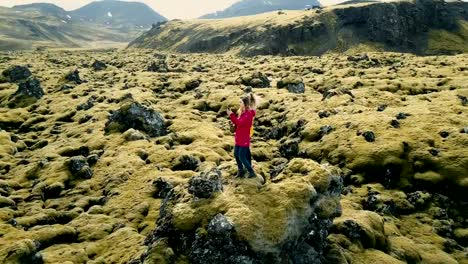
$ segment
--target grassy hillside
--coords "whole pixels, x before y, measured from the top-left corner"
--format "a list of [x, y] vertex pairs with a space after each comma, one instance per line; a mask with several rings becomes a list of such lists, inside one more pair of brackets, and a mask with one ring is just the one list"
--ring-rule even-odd
[[296, 55], [318, 55], [330, 51], [343, 52], [349, 50], [380, 50], [410, 52], [418, 54], [459, 53], [468, 52], [468, 32], [466, 26], [468, 15], [468, 3], [464, 2], [447, 3], [436, 0], [417, 0], [415, 1], [392, 1], [384, 3], [363, 3], [332, 6], [320, 10], [273, 12], [259, 15], [224, 19], [206, 20], [174, 21], [156, 26], [130, 43], [129, 47], [155, 48], [163, 50], [183, 52], [208, 52], [219, 53], [224, 52], [247, 55], [269, 54]]

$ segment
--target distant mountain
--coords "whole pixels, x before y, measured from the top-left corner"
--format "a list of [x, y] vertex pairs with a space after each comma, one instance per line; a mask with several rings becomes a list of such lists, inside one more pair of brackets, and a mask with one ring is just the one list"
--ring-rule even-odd
[[106, 0], [104, 1], [96, 1], [91, 3], [71, 12], [70, 13], [72, 17], [78, 18], [90, 22], [115, 26], [118, 27], [130, 27], [128, 26], [148, 27], [155, 23], [168, 20], [166, 18], [156, 12], [146, 4], [138, 2], [129, 2], [113, 0]]
[[144, 30], [149, 29], [153, 23], [167, 20], [144, 4], [136, 2], [129, 2], [109, 0], [94, 2], [74, 11], [69, 12], [53, 4], [40, 3], [24, 5], [18, 5], [11, 8], [0, 7], [0, 50], [15, 50], [30, 49], [38, 46], [55, 47], [94, 47], [95, 45], [127, 43], [133, 39]]
[[45, 3], [33, 3], [35, 4], [17, 5], [16, 5], [12, 7], [14, 10], [21, 11], [37, 12], [42, 15], [47, 16], [54, 16], [63, 18], [67, 17], [68, 13], [64, 9], [53, 4]]
[[251, 15], [273, 11], [281, 9], [284, 10], [299, 10], [304, 9], [308, 7], [319, 6], [322, 4], [317, 0], [255, 0], [243, 0], [236, 3], [224, 10], [202, 16], [201, 18], [209, 19], [218, 18], [224, 18], [242, 16]]
[[129, 44], [130, 47], [143, 48], [153, 48], [164, 51], [173, 52], [218, 53], [231, 53], [249, 56], [262, 55], [320, 55], [327, 52], [364, 51], [384, 51], [407, 52], [419, 54], [455, 54], [468, 52], [468, 2], [446, 2], [442, 0], [419, 0], [403, 1], [374, 2], [332, 6], [321, 9], [304, 11], [292, 10], [281, 13], [273, 12], [260, 15], [213, 20], [208, 19], [181, 21], [172, 21], [157, 25]]

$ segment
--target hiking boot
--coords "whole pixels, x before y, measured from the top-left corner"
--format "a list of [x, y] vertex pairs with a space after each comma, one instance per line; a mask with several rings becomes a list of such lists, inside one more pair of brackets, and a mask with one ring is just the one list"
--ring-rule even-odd
[[255, 172], [250, 172], [249, 174], [249, 178], [256, 178], [257, 176]]
[[235, 176], [238, 178], [242, 178], [245, 174], [245, 170], [241, 171], [238, 171], [237, 175]]

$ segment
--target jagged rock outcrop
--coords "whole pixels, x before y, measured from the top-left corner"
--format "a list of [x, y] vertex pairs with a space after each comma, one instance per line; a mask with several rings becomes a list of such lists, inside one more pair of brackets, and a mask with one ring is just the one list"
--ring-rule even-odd
[[147, 133], [151, 137], [161, 136], [166, 134], [166, 126], [164, 121], [160, 114], [152, 109], [146, 107], [136, 102], [132, 102], [124, 105], [119, 109], [113, 112], [110, 117], [105, 127], [105, 131], [108, 132], [118, 131], [123, 132], [131, 128], [135, 129], [140, 130]]
[[[188, 22], [180, 21], [173, 21], [156, 26], [130, 43], [129, 47], [152, 48], [182, 52], [211, 52], [215, 53], [232, 52], [248, 56], [277, 54], [288, 55], [319, 55], [331, 50], [344, 51], [362, 43], [368, 50], [373, 50], [377, 47], [393, 51], [411, 52], [421, 54], [468, 52], [468, 45], [465, 40], [468, 15], [468, 2], [447, 2], [440, 0], [417, 0], [413, 2], [372, 2], [362, 5], [338, 5], [319, 10], [302, 11], [302, 15], [295, 14], [294, 22], [288, 14], [269, 13], [260, 17], [245, 17], [241, 19], [227, 19], [225, 24], [220, 21], [201, 20]], [[448, 34], [454, 41], [445, 41]], [[188, 40], [183, 37], [189, 34], [192, 37]]]
[[5, 81], [13, 82], [17, 82], [21, 80], [25, 80], [26, 79], [32, 75], [31, 71], [26, 67], [24, 66], [16, 65], [8, 68], [2, 72], [2, 77], [3, 77]]
[[[157, 224], [157, 228], [147, 237], [146, 244], [150, 247], [135, 263], [155, 263], [155, 259], [171, 261], [187, 257], [191, 263], [324, 263], [325, 259], [323, 252], [327, 245], [326, 239], [333, 219], [341, 214], [339, 199], [342, 187], [342, 179], [335, 169], [304, 159], [293, 159], [276, 178], [276, 182], [259, 189], [254, 183], [257, 179], [246, 179], [241, 192], [234, 186], [222, 186], [220, 180], [221, 173], [216, 169], [192, 178], [188, 185], [179, 185], [170, 190], [165, 196]], [[163, 252], [173, 252], [169, 255]]]

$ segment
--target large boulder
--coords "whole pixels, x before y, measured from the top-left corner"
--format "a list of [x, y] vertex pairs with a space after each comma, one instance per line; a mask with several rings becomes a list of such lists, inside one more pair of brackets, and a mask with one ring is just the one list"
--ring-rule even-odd
[[8, 68], [2, 72], [2, 76], [6, 81], [11, 82], [16, 82], [27, 79], [28, 77], [32, 76], [32, 74], [28, 68], [24, 66], [15, 65]]
[[241, 84], [246, 86], [250, 86], [254, 88], [265, 88], [270, 87], [270, 82], [267, 76], [260, 72], [256, 72], [256, 73], [249, 74], [241, 76], [236, 80], [236, 83]]
[[201, 175], [193, 177], [189, 180], [189, 187], [188, 192], [192, 194], [198, 198], [210, 198], [215, 193], [223, 190], [221, 179], [221, 172], [215, 169], [206, 173], [206, 172], [201, 173]]
[[289, 92], [294, 93], [304, 93], [305, 91], [305, 86], [301, 77], [297, 76], [289, 76], [284, 78], [277, 82], [277, 88], [281, 89], [282, 88], [286, 88]]
[[40, 84], [40, 81], [36, 78], [31, 76], [24, 80], [19, 82], [17, 91], [11, 95], [8, 104], [10, 108], [20, 107], [24, 107], [34, 103], [39, 99], [44, 96], [44, 92]]
[[[327, 165], [321, 165], [314, 161], [305, 159], [293, 159], [278, 176], [278, 181], [270, 184], [264, 188], [260, 188], [255, 179], [244, 179], [234, 185], [222, 189], [220, 172], [216, 170], [192, 178], [188, 185], [179, 185], [173, 188], [163, 201], [155, 230], [150, 233], [145, 242], [149, 249], [140, 258], [131, 263], [152, 263], [151, 260], [160, 259], [175, 262], [184, 260], [193, 263], [324, 263], [324, 251], [327, 246], [328, 231], [332, 224], [333, 219], [341, 214], [340, 199], [342, 188], [342, 179], [338, 171]], [[218, 196], [212, 194], [222, 191]], [[171, 252], [170, 257], [166, 252]]]
[[139, 130], [146, 132], [149, 136], [154, 137], [161, 136], [166, 134], [166, 126], [164, 121], [162, 117], [159, 113], [136, 102], [132, 102], [124, 105], [119, 109], [111, 114], [108, 121], [105, 126], [105, 132], [107, 133], [116, 131], [120, 132], [124, 132], [131, 128]]
[[20, 96], [33, 97], [37, 99], [41, 98], [44, 94], [44, 92], [40, 84], [40, 82], [37, 78], [33, 77], [29, 77], [29, 78], [25, 80], [20, 82], [18, 86], [18, 90], [12, 95], [15, 96]]

